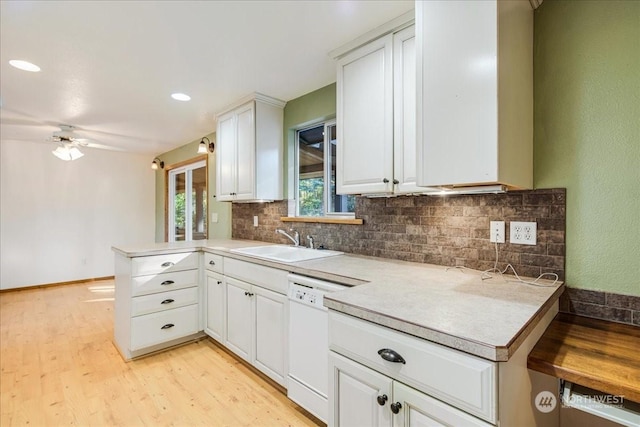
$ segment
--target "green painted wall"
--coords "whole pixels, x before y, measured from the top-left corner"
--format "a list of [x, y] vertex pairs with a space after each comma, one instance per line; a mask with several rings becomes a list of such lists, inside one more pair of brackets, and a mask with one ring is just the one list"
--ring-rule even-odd
[[294, 174], [294, 163], [295, 131], [296, 129], [315, 122], [332, 119], [336, 118], [336, 84], [334, 83], [287, 102], [284, 111], [284, 131], [285, 139], [284, 162], [285, 166], [284, 183], [284, 192], [285, 198], [294, 198], [293, 179], [288, 178]]
[[[198, 157], [197, 150], [200, 139], [198, 139], [178, 148], [158, 156], [161, 160], [165, 162], [165, 170], [159, 169], [156, 172], [155, 190], [156, 196], [155, 242], [163, 242], [165, 239], [165, 224], [166, 170], [169, 166], [189, 160]], [[220, 202], [216, 202], [214, 197], [216, 180], [215, 173], [215, 166], [216, 162], [215, 153], [209, 154], [208, 161], [208, 173], [209, 207], [208, 212], [209, 238], [229, 238], [231, 235], [231, 207], [230, 203]], [[211, 223], [211, 213], [218, 213], [218, 223]], [[206, 136], [215, 143], [215, 132]]]
[[640, 1], [562, 1], [546, 0], [535, 13], [534, 72], [535, 76], [534, 180], [536, 188], [567, 187], [566, 262], [566, 284], [571, 287], [635, 295], [640, 295]]

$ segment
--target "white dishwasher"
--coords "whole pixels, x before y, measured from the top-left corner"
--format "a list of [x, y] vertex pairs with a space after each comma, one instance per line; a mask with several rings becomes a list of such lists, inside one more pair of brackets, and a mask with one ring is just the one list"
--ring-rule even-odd
[[289, 287], [288, 294], [290, 300], [289, 311], [289, 358], [288, 397], [318, 418], [326, 423], [328, 416], [328, 315], [327, 310], [323, 305], [323, 298], [324, 294], [345, 289], [349, 287], [298, 275], [288, 274]]

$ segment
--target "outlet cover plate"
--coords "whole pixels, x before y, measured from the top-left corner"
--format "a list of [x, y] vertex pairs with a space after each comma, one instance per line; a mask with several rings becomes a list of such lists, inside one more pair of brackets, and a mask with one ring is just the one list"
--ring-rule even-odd
[[537, 222], [525, 222], [511, 221], [510, 224], [510, 243], [515, 244], [532, 245], [536, 245], [537, 241]]
[[490, 221], [490, 242], [503, 243], [505, 242], [505, 221]]

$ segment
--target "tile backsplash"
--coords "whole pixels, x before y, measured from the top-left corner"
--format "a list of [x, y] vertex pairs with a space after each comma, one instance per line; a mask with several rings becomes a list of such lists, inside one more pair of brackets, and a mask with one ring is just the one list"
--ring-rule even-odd
[[[493, 219], [506, 221], [506, 243], [499, 245], [499, 269], [511, 263], [520, 275], [535, 277], [544, 272], [554, 272], [564, 279], [565, 263], [565, 223], [566, 189], [543, 189], [527, 191], [514, 191], [502, 194], [463, 195], [442, 197], [426, 196], [404, 196], [388, 198], [376, 198], [356, 197], [356, 217], [365, 220], [363, 225], [304, 223], [281, 222], [280, 218], [287, 215], [287, 202], [232, 204], [232, 237], [237, 238], [287, 244], [289, 240], [275, 233], [276, 228], [294, 228], [299, 232], [303, 244], [307, 235], [313, 236], [317, 245], [322, 244], [327, 248], [357, 254], [448, 266], [464, 266], [479, 270], [493, 268], [495, 261], [495, 244], [489, 242], [489, 224]], [[511, 221], [537, 221], [537, 244], [533, 246], [509, 244], [509, 225]], [[259, 227], [253, 227], [253, 216], [258, 215]]]

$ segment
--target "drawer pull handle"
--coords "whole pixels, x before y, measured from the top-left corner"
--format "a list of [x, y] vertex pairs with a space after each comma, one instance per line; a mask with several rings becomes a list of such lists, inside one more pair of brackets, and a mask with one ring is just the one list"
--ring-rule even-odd
[[168, 323], [161, 327], [161, 329], [166, 330], [164, 329], [169, 329], [175, 326], [174, 324], [170, 323]]
[[390, 406], [391, 410], [394, 414], [398, 414], [402, 406], [400, 402], [395, 402], [397, 403], [392, 403]]
[[163, 267], [170, 267], [174, 265], [176, 265], [172, 262], [168, 261], [163, 263], [160, 265]]
[[170, 285], [176, 283], [172, 280], [166, 280], [168, 281], [164, 281], [160, 284], [163, 286]]
[[377, 396], [377, 402], [380, 406], [384, 406], [386, 403], [388, 399], [387, 395], [385, 394], [386, 395]]
[[210, 260], [209, 263], [211, 265], [215, 265], [215, 261], [214, 260]]
[[384, 360], [394, 363], [399, 363], [406, 364], [406, 362], [403, 357], [398, 354], [398, 353], [391, 349], [382, 349], [378, 351], [378, 353]]
[[255, 294], [254, 293], [246, 292], [245, 290], [244, 295], [247, 296], [251, 297]]
[[174, 302], [174, 300], [172, 299], [166, 299], [162, 301], [161, 304], [169, 304]]

